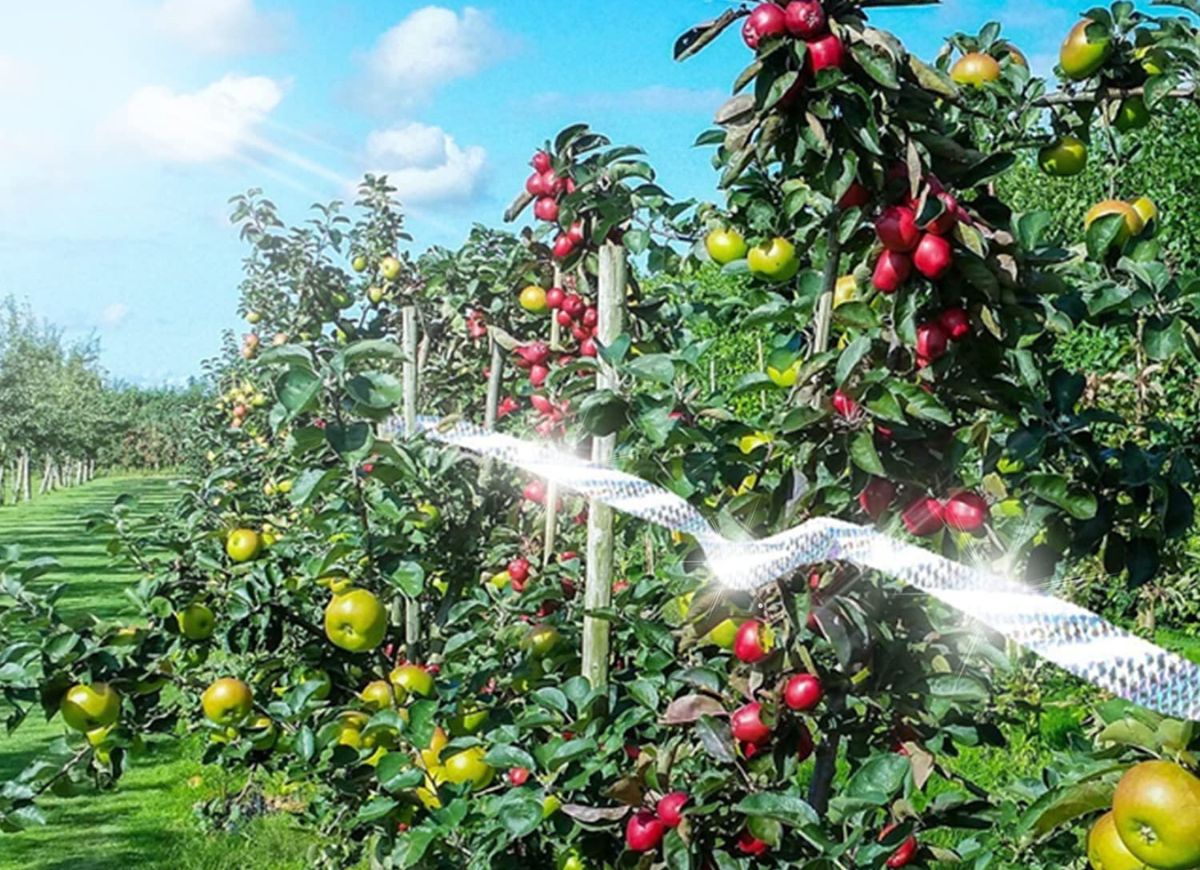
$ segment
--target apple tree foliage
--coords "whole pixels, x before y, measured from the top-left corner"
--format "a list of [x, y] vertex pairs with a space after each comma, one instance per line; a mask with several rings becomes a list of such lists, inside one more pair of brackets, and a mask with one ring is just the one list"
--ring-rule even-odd
[[[559, 179], [556, 220], [513, 234], [477, 226], [461, 249], [403, 255], [404, 220], [385, 178], [367, 178], [353, 214], [334, 203], [292, 228], [257, 191], [235, 199], [233, 216], [249, 246], [241, 306], [255, 330], [210, 365], [214, 390], [194, 449], [205, 458], [170, 512], [138, 525], [124, 499], [89, 523], [144, 575], [128, 592], [141, 617], [135, 626], [60, 614], [49, 562], [2, 558], [0, 678], [13, 729], [30, 713], [53, 717], [71, 684], [108, 682], [122, 697], [114, 726], [65, 738], [0, 791], [0, 823], [11, 829], [39, 821], [38, 796], [110, 785], [147, 741], [201, 733], [208, 761], [246, 769], [251, 791], [282, 779], [299, 787], [296, 814], [324, 835], [310, 857], [313, 865], [401, 867], [783, 867], [893, 867], [911, 835], [923, 866], [1079, 867], [1081, 819], [1106, 806], [1125, 759], [1151, 753], [1183, 757], [1197, 746], [1191, 728], [1109, 701], [1039, 776], [982, 785], [965, 773], [964, 755], [1003, 751], [1055, 692], [1090, 700], [1090, 693], [918, 594], [833, 562], [736, 596], [712, 583], [691, 541], [618, 516], [612, 607], [588, 613], [610, 623], [609, 682], [594, 686], [579, 673], [587, 504], [511, 471], [424, 441], [386, 434], [404, 409], [406, 362], [419, 368], [418, 411], [484, 421], [491, 379], [500, 430], [584, 450], [593, 436], [616, 435], [619, 465], [692, 501], [728, 536], [769, 535], [817, 515], [867, 522], [859, 496], [871, 482], [887, 481], [889, 497], [874, 517], [890, 535], [911, 533], [911, 504], [970, 491], [987, 498], [980, 533], [920, 527], [925, 544], [959, 560], [1006, 564], [1036, 582], [1095, 552], [1135, 585], [1166, 569], [1192, 521], [1193, 447], [1178, 431], [1144, 420], [1154, 437], [1128, 438], [1129, 421], [1090, 400], [1084, 375], [1052, 363], [1059, 340], [1090, 325], [1126, 330], [1148, 358], [1168, 363], [1196, 353], [1196, 286], [1118, 239], [1119, 216], [1082, 228], [1053, 225], [1048, 213], [1014, 213], [994, 192], [1021, 150], [1043, 145], [1053, 123], [1090, 124], [1114, 87], [1136, 86], [1165, 100], [1194, 66], [1179, 24], [1114, 6], [1115, 49], [1101, 72], [1054, 103], [992, 28], [951, 45], [996, 54], [1001, 79], [970, 90], [946, 74], [950, 55], [926, 65], [866, 20], [865, 3], [826, 4], [845, 59], [812, 75], [803, 40], [764, 38], [703, 142], [713, 147], [723, 205], [675, 202], [640, 153], [579, 125], [560, 132], [539, 157]], [[879, 250], [872, 221], [882, 206], [909, 202], [923, 225], [949, 212], [953, 262], [936, 281], [915, 275], [891, 295], [869, 289]], [[743, 295], [726, 301], [687, 292], [711, 274], [701, 239], [715, 227], [735, 226], [751, 246], [782, 237], [803, 253], [795, 276], [766, 283], [740, 258], [723, 268], [747, 276]], [[321, 622], [326, 604], [349, 586], [371, 592], [389, 614], [382, 643], [362, 653], [333, 644]], [[617, 244], [633, 258], [623, 335], [604, 346], [589, 333], [602, 251]], [[734, 382], [709, 370], [713, 330], [765, 329], [772, 370], [792, 373], [789, 384], [753, 370]], [[644, 854], [626, 848], [625, 825], [670, 791], [687, 792], [683, 821]], [[204, 720], [200, 694], [218, 677], [242, 679], [254, 694], [251, 714], [231, 726]], [[968, 312], [970, 339], [929, 354], [927, 324], [951, 306]], [[770, 626], [775, 641], [757, 663], [738, 661], [729, 634], [751, 618]], [[785, 678], [803, 671], [821, 676], [824, 699], [801, 713], [783, 703]], [[518, 306], [520, 289], [559, 281], [565, 300], [548, 313]], [[732, 11], [680, 39], [679, 56], [697, 52], [740, 18]], [[1144, 29], [1171, 60], [1150, 78], [1137, 61]], [[251, 559], [225, 549], [234, 529], [255, 531], [264, 545]], [[414, 360], [399, 341], [408, 308], [421, 333]], [[211, 636], [178, 616], [195, 604], [213, 612]], [[746, 739], [746, 705], [757, 702], [767, 738]], [[854, 296], [830, 305], [837, 277], [856, 276]], [[215, 820], [246, 810], [236, 800], [205, 807]], [[595, 389], [601, 365], [615, 372], [616, 387]], [[391, 680], [407, 690], [373, 695], [366, 687]]]

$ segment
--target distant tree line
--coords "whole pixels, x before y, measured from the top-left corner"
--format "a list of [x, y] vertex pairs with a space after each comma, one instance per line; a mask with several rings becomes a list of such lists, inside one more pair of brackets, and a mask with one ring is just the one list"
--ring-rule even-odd
[[197, 384], [184, 389], [142, 388], [110, 380], [99, 365], [97, 340], [67, 341], [61, 329], [34, 316], [30, 308], [11, 297], [0, 300], [0, 504], [28, 500], [41, 493], [86, 482], [103, 469], [122, 468], [157, 470], [179, 465], [192, 410], [202, 399], [203, 389]]

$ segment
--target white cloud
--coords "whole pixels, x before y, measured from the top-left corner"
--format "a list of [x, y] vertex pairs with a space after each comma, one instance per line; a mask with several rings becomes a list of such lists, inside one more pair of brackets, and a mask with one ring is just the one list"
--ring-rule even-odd
[[489, 14], [473, 7], [465, 7], [460, 14], [444, 7], [426, 6], [415, 11], [382, 35], [366, 58], [373, 100], [379, 102], [401, 103], [409, 106], [427, 101], [434, 90], [453, 80], [473, 75], [505, 53], [513, 41], [495, 26]]
[[114, 303], [105, 307], [101, 313], [99, 321], [101, 326], [111, 328], [118, 326], [126, 319], [130, 312], [129, 306], [123, 303]]
[[160, 30], [182, 42], [195, 51], [213, 54], [228, 54], [271, 51], [279, 47], [282, 42], [287, 20], [283, 15], [264, 13], [255, 8], [254, 0], [165, 0], [155, 13], [155, 23]]
[[478, 146], [460, 147], [452, 137], [439, 127], [414, 122], [403, 126], [372, 132], [367, 139], [367, 154], [373, 173], [387, 175], [402, 201], [409, 203], [464, 202], [474, 199], [482, 190], [486, 166], [486, 150]]
[[282, 100], [284, 89], [280, 82], [262, 76], [246, 77], [228, 75], [196, 93], [176, 93], [162, 86], [147, 86], [136, 91], [114, 119], [113, 124], [118, 134], [153, 157], [167, 162], [202, 163], [233, 158], [256, 143], [255, 129]]

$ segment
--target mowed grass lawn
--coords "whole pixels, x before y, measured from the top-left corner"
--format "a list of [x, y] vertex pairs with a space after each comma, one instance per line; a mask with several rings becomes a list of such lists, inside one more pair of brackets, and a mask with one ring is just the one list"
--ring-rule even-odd
[[[237, 834], [205, 834], [196, 820], [193, 805], [229, 784], [221, 772], [199, 764], [201, 744], [193, 739], [182, 744], [167, 742], [152, 745], [146, 754], [131, 758], [127, 773], [115, 790], [46, 800], [43, 806], [49, 824], [15, 834], [0, 833], [0, 869], [43, 870], [74, 868], [187, 868], [219, 870], [250, 867], [277, 870], [304, 867], [303, 852], [311, 841], [282, 816], [256, 821]], [[108, 507], [122, 492], [139, 496], [141, 513], [150, 513], [173, 498], [167, 477], [102, 478], [77, 489], [57, 492], [21, 506], [0, 508], [0, 544], [22, 544], [24, 560], [41, 555], [55, 556], [63, 566], [40, 582], [70, 584], [62, 600], [68, 610], [112, 618], [130, 610], [122, 589], [137, 579], [134, 572], [114, 564], [104, 549], [104, 541], [87, 535], [81, 518], [91, 511]], [[36, 712], [11, 736], [0, 730], [0, 784], [22, 769], [42, 748], [65, 731], [58, 717], [46, 724]], [[8, 709], [0, 700], [0, 717], [7, 715]]]

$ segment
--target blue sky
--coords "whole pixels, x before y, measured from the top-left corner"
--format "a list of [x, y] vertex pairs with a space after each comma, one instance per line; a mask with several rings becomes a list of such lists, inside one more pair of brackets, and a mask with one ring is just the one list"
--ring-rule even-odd
[[[672, 62], [669, 51], [678, 32], [733, 5], [725, 0], [557, 0], [480, 0], [474, 5], [354, 0], [61, 0], [40, 4], [2, 0], [4, 24], [0, 36], [0, 295], [13, 294], [75, 336], [98, 335], [104, 365], [114, 376], [142, 383], [180, 382], [216, 350], [222, 328], [243, 329], [235, 313], [242, 247], [227, 222], [227, 197], [253, 186], [263, 187], [294, 223], [311, 202], [345, 197], [363, 170], [390, 171], [406, 199], [416, 251], [432, 244], [457, 245], [473, 222], [499, 223], [502, 210], [523, 184], [532, 147], [569, 123], [585, 120], [617, 141], [646, 148], [665, 186], [679, 197], [712, 197], [714, 179], [706, 151], [690, 148], [749, 56], [735, 31], [684, 65]], [[946, 0], [940, 6], [875, 12], [872, 22], [898, 33], [921, 56], [935, 56], [943, 35], [998, 19], [1040, 73], [1052, 68], [1059, 41], [1088, 0], [1052, 0], [1034, 6], [1025, 0]]]

